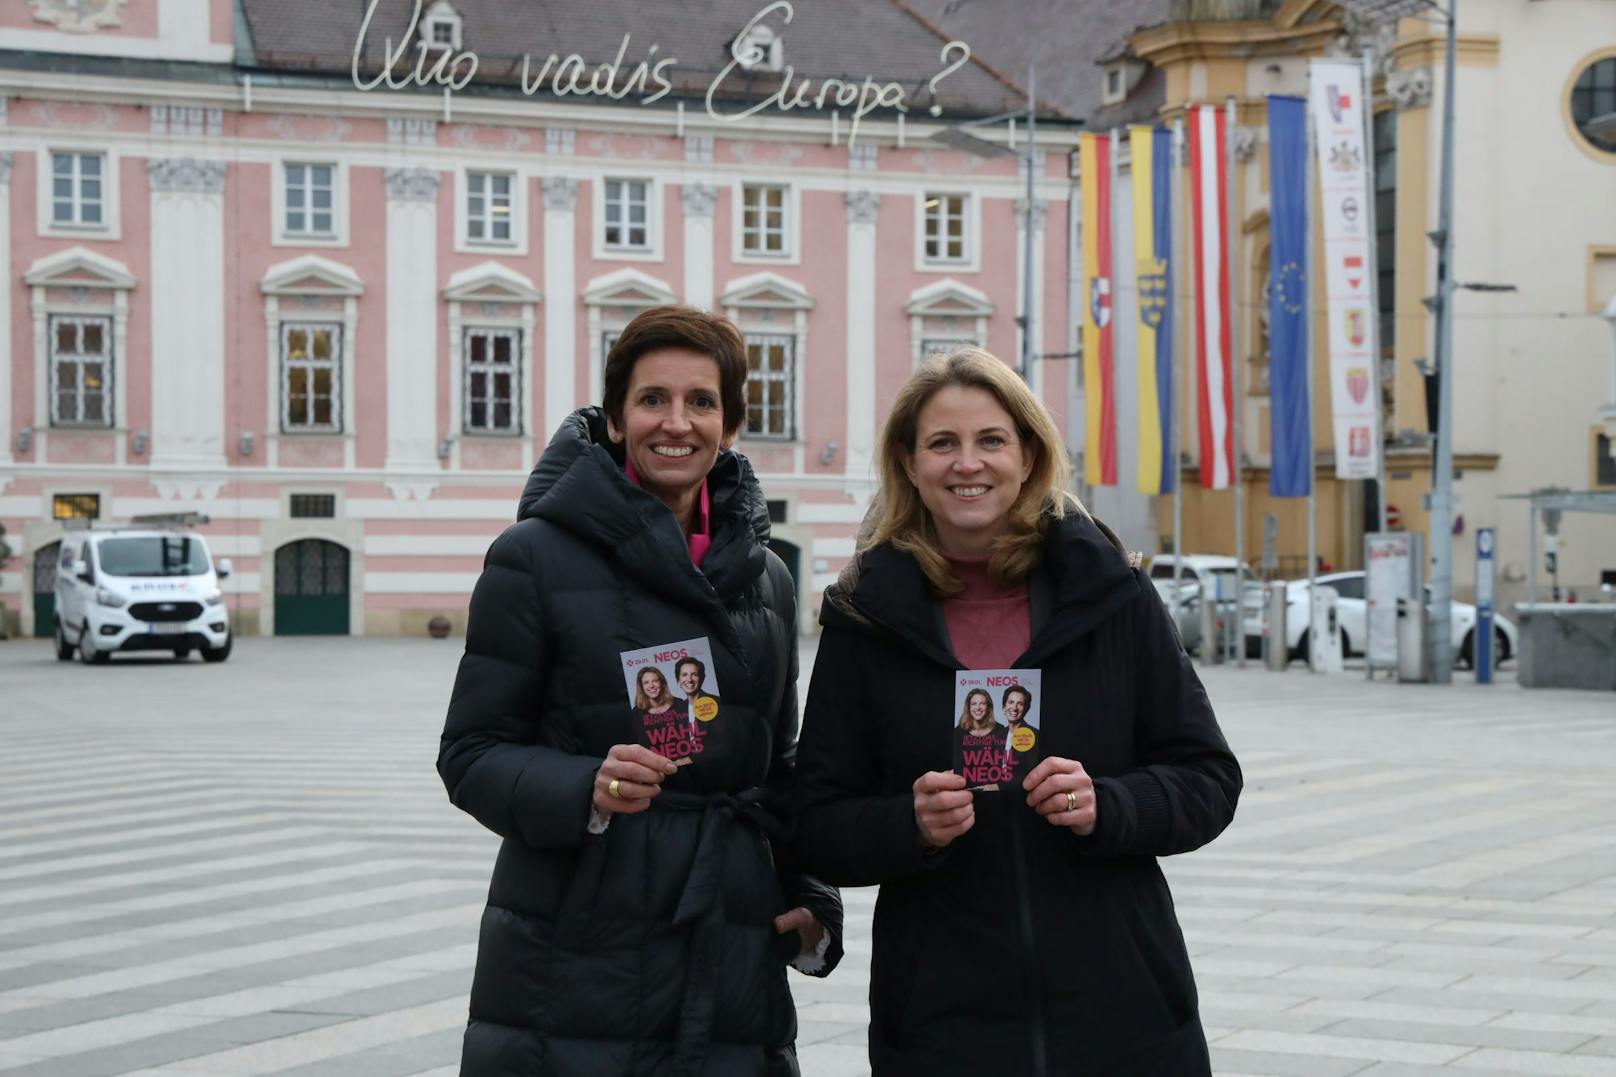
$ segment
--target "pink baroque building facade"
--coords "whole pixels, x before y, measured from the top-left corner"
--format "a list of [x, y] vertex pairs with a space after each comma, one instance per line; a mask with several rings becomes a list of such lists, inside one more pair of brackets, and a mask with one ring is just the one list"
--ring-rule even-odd
[[[746, 333], [753, 370], [740, 449], [754, 463], [771, 501], [774, 541], [798, 579], [803, 631], [812, 631], [820, 594], [848, 559], [871, 493], [877, 430], [898, 388], [924, 352], [974, 341], [1013, 362], [1019, 353], [1024, 244], [1033, 244], [1032, 310], [1037, 351], [1069, 352], [1067, 131], [1056, 130], [1040, 157], [1031, 233], [1024, 228], [1025, 180], [1014, 158], [977, 157], [926, 141], [922, 124], [867, 119], [851, 148], [822, 115], [716, 123], [701, 110], [584, 104], [561, 98], [456, 97], [449, 112], [436, 96], [360, 91], [342, 77], [255, 80], [240, 71], [236, 5], [133, 0], [101, 6], [118, 17], [99, 26], [47, 25], [20, 3], [0, 6], [0, 48], [184, 62], [224, 78], [178, 77], [164, 64], [0, 65], [0, 521], [13, 554], [0, 577], [0, 601], [12, 632], [48, 634], [50, 569], [69, 517], [202, 512], [211, 549], [236, 569], [224, 585], [237, 631], [249, 635], [291, 630], [417, 635], [439, 613], [460, 627], [488, 542], [512, 520], [522, 482], [556, 425], [578, 405], [599, 400], [603, 359], [619, 329], [645, 306], [678, 301], [727, 313]], [[1072, 363], [1046, 363], [1033, 380], [1065, 429]], [[41, 4], [70, 21], [82, 6]]]

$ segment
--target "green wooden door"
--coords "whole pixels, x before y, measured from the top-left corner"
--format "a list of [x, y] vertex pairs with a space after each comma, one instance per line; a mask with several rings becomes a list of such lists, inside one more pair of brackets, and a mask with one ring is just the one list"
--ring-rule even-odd
[[349, 552], [339, 544], [309, 538], [282, 546], [275, 553], [275, 635], [347, 635], [350, 631], [349, 604]]
[[60, 551], [60, 541], [41, 548], [36, 551], [33, 564], [34, 618], [34, 634], [36, 638], [50, 638], [53, 634], [56, 609], [54, 589]]

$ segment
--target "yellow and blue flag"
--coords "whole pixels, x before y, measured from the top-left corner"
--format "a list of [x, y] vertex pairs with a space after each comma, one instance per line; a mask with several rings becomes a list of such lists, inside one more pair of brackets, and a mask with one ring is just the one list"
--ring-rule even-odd
[[1176, 488], [1175, 447], [1173, 440], [1174, 391], [1171, 225], [1171, 134], [1166, 129], [1135, 126], [1129, 131], [1132, 166], [1135, 272], [1139, 324], [1137, 357], [1139, 416], [1138, 490], [1147, 494], [1169, 494]]

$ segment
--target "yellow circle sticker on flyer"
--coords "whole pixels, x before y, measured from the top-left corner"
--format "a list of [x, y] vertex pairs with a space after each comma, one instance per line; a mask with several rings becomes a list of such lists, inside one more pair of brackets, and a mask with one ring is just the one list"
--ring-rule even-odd
[[709, 722], [716, 718], [719, 711], [719, 705], [717, 700], [711, 697], [701, 697], [694, 702], [693, 709], [695, 717], [702, 722]]
[[1017, 752], [1026, 752], [1032, 749], [1036, 743], [1037, 735], [1035, 730], [1029, 726], [1024, 725], [1012, 732], [1011, 739], [1012, 745]]

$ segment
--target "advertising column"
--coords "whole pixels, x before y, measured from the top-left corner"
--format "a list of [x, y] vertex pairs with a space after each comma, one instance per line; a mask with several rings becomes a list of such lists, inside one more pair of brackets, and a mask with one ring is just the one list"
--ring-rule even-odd
[[1357, 60], [1310, 61], [1310, 105], [1314, 122], [1322, 214], [1332, 409], [1337, 478], [1344, 479], [1373, 479], [1378, 475], [1381, 439], [1379, 429], [1379, 389], [1374, 375], [1378, 345], [1372, 287], [1375, 269], [1368, 213], [1369, 199], [1363, 130], [1363, 68]]

